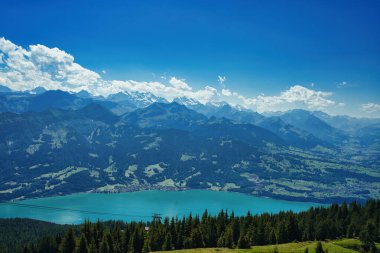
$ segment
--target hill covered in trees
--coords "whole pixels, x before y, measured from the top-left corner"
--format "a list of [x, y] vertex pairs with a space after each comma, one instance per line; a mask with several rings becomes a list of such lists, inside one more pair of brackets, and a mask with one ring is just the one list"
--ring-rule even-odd
[[193, 189], [225, 190], [280, 199], [326, 203], [361, 201], [380, 198], [379, 180], [380, 130], [379, 119], [361, 119], [333, 116], [318, 112], [294, 110], [274, 115], [261, 115], [256, 112], [224, 103], [204, 104], [178, 99], [170, 103], [151, 94], [135, 93], [131, 94], [119, 93], [105, 98], [92, 96], [86, 92], [72, 93], [58, 90], [23, 92], [11, 92], [4, 88], [0, 95], [0, 200], [4, 201], [72, 194], [80, 192], [119, 192], [158, 189], [180, 190]]
[[359, 237], [362, 242], [361, 251], [376, 252], [375, 242], [380, 241], [380, 200], [369, 200], [363, 205], [354, 202], [348, 205], [344, 203], [340, 205], [334, 204], [328, 207], [311, 208], [307, 211], [295, 213], [289, 211], [276, 214], [269, 214], [253, 215], [249, 213], [244, 216], [235, 216], [233, 212], [222, 211], [216, 215], [210, 215], [206, 210], [201, 217], [191, 215], [181, 218], [176, 217], [166, 218], [162, 221], [148, 222], [135, 222], [125, 223], [121, 221], [98, 222], [94, 223], [87, 221], [79, 226], [58, 225], [31, 220], [9, 219], [0, 219], [0, 252], [51, 253], [105, 253], [144, 252], [166, 250], [200, 248], [248, 248], [254, 246], [285, 243], [299, 241], [320, 241], [328, 239]]

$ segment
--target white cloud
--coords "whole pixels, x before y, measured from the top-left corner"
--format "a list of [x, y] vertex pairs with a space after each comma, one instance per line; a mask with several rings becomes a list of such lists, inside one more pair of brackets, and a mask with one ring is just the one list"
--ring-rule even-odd
[[[4, 64], [0, 65], [0, 83], [5, 85], [15, 90], [30, 90], [40, 86], [50, 89], [58, 89], [77, 92], [81, 90], [86, 90], [95, 95], [107, 95], [122, 91], [129, 91], [150, 92], [156, 95], [170, 100], [180, 96], [187, 96], [198, 100], [205, 103], [215, 96], [217, 92], [214, 88], [207, 86], [198, 90], [194, 90], [183, 80], [173, 77], [169, 80], [169, 84], [165, 84], [160, 82], [141, 82], [130, 80], [121, 81], [117, 80], [106, 81], [101, 78], [100, 74], [85, 68], [76, 63], [73, 56], [57, 48], [51, 48], [41, 45], [32, 45], [27, 49], [16, 45], [10, 41], [0, 37], [0, 52], [4, 59]], [[100, 73], [106, 74], [105, 70]]]
[[379, 113], [380, 111], [380, 104], [372, 103], [368, 103], [366, 104], [362, 104], [361, 107], [362, 110], [367, 113]]
[[338, 89], [339, 88], [348, 88], [352, 86], [345, 81], [343, 81], [337, 84]]
[[185, 90], [190, 91], [193, 89], [185, 82], [185, 80], [178, 79], [175, 77], [171, 77], [171, 80], [170, 78], [169, 82], [174, 88], [181, 90]]
[[224, 76], [219, 76], [218, 74], [218, 80], [219, 84], [223, 86], [224, 82], [226, 81], [226, 77]]
[[232, 96], [232, 92], [228, 89], [222, 89], [222, 95], [227, 96]]
[[23, 90], [32, 89], [39, 85], [50, 89], [79, 90], [84, 86], [96, 84], [100, 81], [100, 75], [90, 70], [86, 69], [74, 62], [74, 57], [57, 48], [51, 48], [41, 45], [31, 45], [28, 50], [14, 44], [4, 38], [0, 38], [0, 50], [5, 55], [4, 60], [5, 67], [1, 68], [0, 73], [0, 82], [16, 90]]
[[316, 109], [321, 110], [337, 104], [333, 101], [326, 98], [333, 94], [329, 92], [318, 91], [314, 90], [298, 85], [294, 85], [287, 90], [282, 92], [277, 96], [267, 96], [263, 95], [263, 94], [253, 98], [248, 98], [242, 95], [238, 94], [234, 92], [233, 95], [236, 99], [242, 101], [242, 105], [247, 107], [252, 108], [260, 112], [267, 111], [282, 111], [299, 108], [315, 110]]
[[[106, 96], [113, 93], [134, 91], [143, 92], [150, 92], [157, 96], [165, 98], [170, 101], [177, 97], [185, 96], [199, 101], [203, 103], [220, 101], [224, 100], [234, 105], [238, 104], [259, 111], [282, 111], [295, 108], [316, 109], [325, 109], [331, 106], [335, 106], [337, 103], [327, 98], [332, 95], [330, 92], [318, 91], [304, 87], [299, 85], [295, 85], [275, 96], [265, 96], [264, 94], [254, 97], [247, 97], [242, 95], [235, 91], [224, 88], [225, 76], [218, 76], [218, 81], [223, 87], [220, 91], [213, 87], [209, 86], [205, 86], [200, 89], [195, 89], [188, 84], [185, 80], [176, 77], [166, 78], [166, 74], [159, 77], [160, 81], [151, 81], [151, 82], [128, 80], [103, 80], [100, 74], [85, 68], [76, 63], [73, 56], [57, 48], [51, 48], [41, 45], [31, 45], [26, 49], [16, 45], [10, 41], [0, 37], [0, 52], [3, 63], [0, 66], [0, 84], [3, 84], [15, 90], [30, 90], [39, 86], [49, 89], [58, 89], [77, 92], [81, 90], [85, 90], [95, 95], [102, 95]], [[104, 74], [105, 70], [100, 72]]]

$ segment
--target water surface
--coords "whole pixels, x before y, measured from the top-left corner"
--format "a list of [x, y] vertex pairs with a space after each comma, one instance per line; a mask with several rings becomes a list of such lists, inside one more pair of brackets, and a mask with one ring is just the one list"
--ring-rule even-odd
[[236, 215], [244, 215], [249, 211], [254, 214], [258, 214], [266, 212], [275, 213], [286, 210], [291, 210], [295, 212], [306, 210], [310, 207], [321, 205], [314, 203], [277, 200], [268, 198], [251, 196], [239, 193], [227, 192], [220, 192], [204, 190], [190, 190], [186, 191], [145, 191], [111, 194], [107, 194], [81, 193], [64, 196], [50, 197], [15, 202], [25, 206], [6, 205], [0, 204], [0, 218], [23, 217], [30, 218], [65, 224], [77, 224], [89, 219], [93, 221], [114, 219], [127, 221], [136, 220], [142, 220], [146, 221], [151, 220], [152, 213], [158, 213], [164, 216], [177, 216], [181, 217], [190, 213], [195, 214], [202, 214], [206, 208], [209, 213], [216, 214], [222, 209], [233, 210]]

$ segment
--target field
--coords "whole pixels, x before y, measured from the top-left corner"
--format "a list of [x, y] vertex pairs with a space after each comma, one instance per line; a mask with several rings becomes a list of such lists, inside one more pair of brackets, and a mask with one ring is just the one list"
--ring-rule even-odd
[[[217, 253], [215, 252], [222, 253], [270, 253], [274, 252], [276, 247], [279, 253], [303, 253], [307, 247], [309, 253], [314, 253], [316, 246], [317, 242], [313, 241], [313, 242], [307, 242], [290, 243], [275, 245], [259, 246], [255, 246], [250, 249], [235, 249], [215, 248], [197, 249], [193, 249], [173, 251], [167, 251], [165, 252], [176, 253]], [[328, 251], [328, 253], [358, 253], [361, 245], [360, 241], [356, 239], [340, 239], [337, 240], [322, 242], [323, 249]], [[380, 244], [377, 244], [377, 248], [380, 248]]]

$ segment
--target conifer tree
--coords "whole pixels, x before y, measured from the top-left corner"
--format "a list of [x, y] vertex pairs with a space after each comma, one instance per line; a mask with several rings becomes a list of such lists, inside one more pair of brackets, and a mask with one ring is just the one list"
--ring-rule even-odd
[[362, 242], [364, 251], [373, 251], [373, 249], [376, 253], [376, 247], [375, 243], [376, 237], [376, 228], [373, 222], [372, 221], [368, 221], [366, 225], [365, 225], [360, 233], [359, 237], [361, 242]]
[[169, 251], [173, 249], [172, 241], [172, 237], [170, 233], [167, 233], [165, 237], [165, 238], [162, 248], [163, 251]]
[[104, 235], [100, 243], [99, 249], [99, 253], [109, 253], [109, 247], [107, 237]]
[[93, 238], [88, 248], [88, 253], [98, 253], [98, 251], [94, 240]]
[[[42, 238], [39, 242], [37, 247], [37, 251], [39, 252], [50, 253], [56, 253], [57, 251], [57, 243], [55, 239], [56, 238], [50, 237], [45, 237], [47, 238]], [[0, 251], [1, 253], [1, 249]]]
[[76, 253], [88, 253], [88, 250], [87, 241], [84, 233], [82, 233], [80, 238], [76, 249]]
[[130, 240], [129, 247], [129, 251], [127, 252], [134, 253], [141, 252], [141, 251], [139, 240], [138, 233], [137, 231], [133, 233]]
[[144, 245], [143, 246], [142, 253], [146, 253], [150, 252], [149, 245], [149, 241], [148, 240], [144, 240]]
[[239, 238], [238, 240], [237, 247], [240, 249], [246, 249], [250, 248], [250, 245], [249, 245], [247, 237], [242, 233], [241, 233]]
[[69, 228], [66, 234], [62, 240], [62, 242], [60, 246], [59, 253], [73, 253], [75, 249], [75, 242], [74, 233], [72, 228]]

